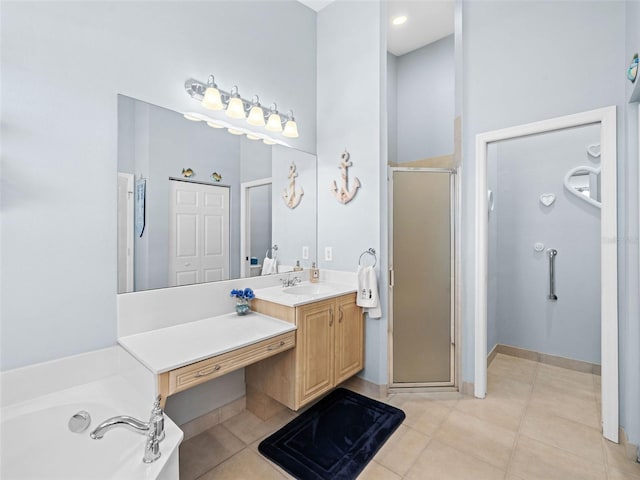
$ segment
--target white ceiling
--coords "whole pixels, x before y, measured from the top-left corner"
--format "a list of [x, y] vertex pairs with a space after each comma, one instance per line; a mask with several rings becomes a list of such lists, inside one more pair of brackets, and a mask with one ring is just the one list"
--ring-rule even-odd
[[[388, 51], [397, 56], [402, 55], [454, 33], [454, 0], [385, 0], [387, 5], [388, 22], [387, 41]], [[297, 0], [316, 11], [320, 11], [334, 0]], [[406, 23], [400, 26], [391, 25], [391, 18], [399, 15], [405, 15], [409, 18]]]

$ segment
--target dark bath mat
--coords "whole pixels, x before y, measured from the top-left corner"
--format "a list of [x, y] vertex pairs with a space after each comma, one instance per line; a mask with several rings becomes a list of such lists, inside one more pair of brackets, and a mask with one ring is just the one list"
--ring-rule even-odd
[[405, 419], [405, 415], [402, 410], [342, 388], [338, 388], [279, 430], [264, 440], [259, 445], [259, 452], [299, 480], [342, 480], [355, 479], [385, 442]]

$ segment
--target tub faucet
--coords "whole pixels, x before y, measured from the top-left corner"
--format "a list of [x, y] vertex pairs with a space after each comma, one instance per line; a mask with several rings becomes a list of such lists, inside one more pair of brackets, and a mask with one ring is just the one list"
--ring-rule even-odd
[[154, 403], [149, 422], [143, 422], [133, 417], [124, 415], [112, 417], [101, 423], [95, 430], [90, 433], [91, 439], [101, 439], [110, 430], [117, 427], [124, 427], [134, 432], [147, 436], [144, 455], [143, 462], [150, 463], [158, 459], [161, 455], [159, 448], [159, 444], [164, 438], [164, 416], [163, 411], [160, 406], [160, 398], [159, 395]]

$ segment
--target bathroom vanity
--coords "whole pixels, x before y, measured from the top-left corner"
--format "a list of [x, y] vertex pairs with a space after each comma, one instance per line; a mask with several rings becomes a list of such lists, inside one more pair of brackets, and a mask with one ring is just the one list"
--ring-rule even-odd
[[254, 408], [256, 395], [269, 399], [296, 411], [362, 370], [364, 363], [364, 322], [362, 309], [356, 305], [355, 286], [330, 283], [304, 284], [289, 288], [279, 286], [256, 289], [251, 313], [241, 316], [231, 313], [120, 337], [119, 343], [157, 377], [157, 393], [161, 396], [163, 409], [167, 397], [244, 367], [247, 390], [247, 408], [259, 416], [265, 416]]
[[[247, 404], [250, 409], [252, 395], [265, 395], [293, 410], [297, 410], [327, 392], [332, 388], [359, 372], [364, 367], [364, 323], [362, 309], [356, 305], [356, 296], [354, 290], [338, 286], [327, 286], [323, 291], [319, 287], [316, 294], [282, 295], [282, 289], [265, 289], [256, 292], [257, 298], [253, 302], [252, 308], [256, 311], [284, 320], [296, 326], [296, 348], [282, 354], [248, 366], [245, 370], [245, 378], [247, 386]], [[260, 417], [260, 412], [253, 411]]]
[[295, 346], [295, 325], [257, 313], [252, 313], [242, 316], [228, 314], [123, 337], [118, 340], [121, 345], [157, 376], [158, 392], [161, 397], [163, 409], [167, 397], [287, 350]]

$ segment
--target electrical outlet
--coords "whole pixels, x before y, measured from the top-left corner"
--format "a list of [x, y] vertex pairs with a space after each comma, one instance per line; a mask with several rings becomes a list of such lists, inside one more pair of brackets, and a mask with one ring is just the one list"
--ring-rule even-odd
[[309, 247], [307, 246], [303, 246], [302, 249], [302, 259], [307, 260], [309, 259]]
[[325, 247], [325, 261], [332, 261], [332, 247]]

